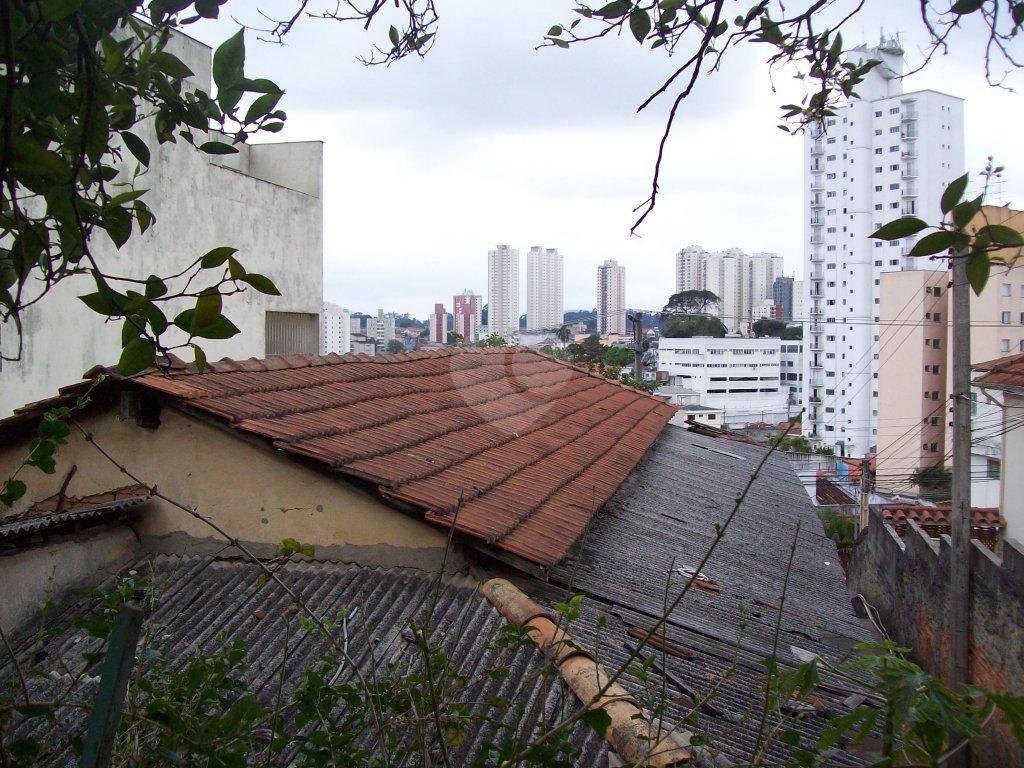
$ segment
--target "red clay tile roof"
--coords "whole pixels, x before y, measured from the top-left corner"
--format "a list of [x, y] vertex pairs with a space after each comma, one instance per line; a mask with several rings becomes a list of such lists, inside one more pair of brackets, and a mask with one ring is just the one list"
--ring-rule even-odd
[[562, 559], [598, 510], [628, 476], [677, 410], [657, 399], [540, 354], [522, 349], [451, 348], [394, 355], [275, 356], [264, 360], [222, 361], [204, 371], [140, 376], [135, 383], [181, 400], [192, 409], [220, 418], [239, 431], [266, 438], [283, 451], [320, 462], [341, 473], [377, 484], [380, 494], [422, 510], [429, 522], [455, 529], [538, 564], [550, 566]]
[[[921, 525], [949, 526], [949, 517], [950, 507], [948, 503], [932, 507], [921, 505], [896, 503], [882, 505], [881, 510], [885, 521], [893, 523], [902, 523], [910, 519]], [[972, 507], [972, 529], [1005, 529], [1006, 522], [1001, 516], [998, 508], [988, 508]]]
[[982, 386], [994, 388], [1024, 388], [1024, 354], [1016, 354], [972, 365], [972, 370], [978, 372], [984, 372], [983, 376], [977, 378], [972, 383]]

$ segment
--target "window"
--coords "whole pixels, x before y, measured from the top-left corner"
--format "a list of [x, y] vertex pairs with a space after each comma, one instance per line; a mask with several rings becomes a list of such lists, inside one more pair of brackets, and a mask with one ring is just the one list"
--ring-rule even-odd
[[876, 111], [875, 110], [874, 116], [877, 118], [882, 117], [882, 111], [880, 110]]
[[876, 129], [874, 133], [877, 137], [878, 136], [882, 135], [882, 129]]
[[314, 313], [302, 313], [267, 311], [265, 317], [266, 355], [289, 354], [298, 354], [317, 355], [319, 350], [319, 316]]
[[893, 164], [891, 165], [890, 166], [890, 170], [893, 171], [897, 171], [900, 169], [899, 164]]
[[894, 108], [890, 108], [889, 113], [891, 115], [896, 115], [900, 114], [900, 108], [898, 107], [892, 107]]
[[1005, 283], [1001, 284], [1000, 291], [1000, 295], [1003, 297], [1007, 297], [1011, 296], [1011, 285]]
[[883, 151], [882, 148], [878, 147], [880, 148], [875, 148], [874, 153], [877, 155], [881, 155]]
[[883, 171], [883, 167], [881, 166], [876, 166], [874, 170], [875, 173], [882, 173]]
[[1000, 346], [1001, 352], [1005, 354], [1010, 352], [1010, 339], [1001, 339]]
[[883, 188], [882, 185], [876, 185], [874, 189], [875, 189], [875, 192], [882, 192]]
[[988, 479], [1000, 479], [1000, 460], [989, 458], [987, 460], [986, 473]]
[[898, 133], [899, 131], [899, 127], [897, 126], [891, 126], [889, 130], [890, 133]]
[[1001, 314], [1001, 322], [1005, 325], [1009, 325], [1011, 321], [1011, 312], [1007, 311], [1003, 311]]

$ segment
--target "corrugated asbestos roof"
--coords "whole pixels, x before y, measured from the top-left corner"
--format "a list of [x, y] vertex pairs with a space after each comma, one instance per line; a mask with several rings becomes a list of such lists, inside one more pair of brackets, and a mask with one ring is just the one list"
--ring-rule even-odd
[[[854, 614], [834, 543], [827, 538], [803, 487], [782, 453], [771, 456], [703, 572], [708, 579], [689, 592], [667, 622], [667, 642], [691, 656], [667, 655], [668, 686], [678, 699], [669, 709], [674, 716], [686, 711], [677, 682], [701, 696], [710, 694], [715, 713], [705, 709], [695, 730], [709, 733], [713, 745], [743, 764], [751, 761], [763, 702], [765, 659], [771, 655], [775, 623], [797, 521], [801, 524], [781, 625], [778, 662], [787, 669], [802, 663], [801, 654], [814, 653], [834, 664], [844, 657], [855, 643], [876, 639]], [[628, 630], [650, 628], [662, 613], [670, 573], [675, 596], [685, 577], [674, 569], [696, 567], [713, 542], [716, 524], [722, 524], [767, 448], [708, 437], [670, 425], [572, 551], [550, 574], [551, 584], [521, 580], [522, 588], [539, 599], [561, 600], [569, 591], [589, 594], [584, 624], [571, 630], [584, 647], [596, 642], [602, 647], [597, 654], [607, 669], [616, 669], [627, 654], [626, 644], [637, 643]], [[843, 702], [858, 686], [824, 670], [821, 685], [815, 692], [811, 708], [790, 724], [807, 739], [816, 738], [825, 722], [824, 713], [838, 716], [850, 711]], [[775, 744], [766, 762], [782, 764], [788, 756], [785, 745]], [[838, 754], [831, 764], [844, 765], [868, 762], [849, 752]], [[605, 615], [603, 628], [596, 623], [597, 615]], [[627, 678], [627, 688], [638, 683]]]
[[[277, 573], [321, 616], [332, 617], [347, 609], [348, 652], [364, 673], [411, 661], [419, 653], [408, 639], [408, 621], [415, 616], [421, 626], [436, 597], [429, 632], [460, 672], [476, 681], [461, 695], [473, 716], [487, 719], [453, 750], [452, 765], [466, 765], [484, 744], [521, 726], [528, 732], [557, 715], [560, 706], [579, 706], [556, 674], [543, 674], [543, 655], [531, 642], [512, 650], [498, 645], [498, 631], [506, 623], [472, 583], [443, 582], [437, 590], [437, 579], [416, 571], [371, 569], [341, 564], [292, 562], [283, 565]], [[291, 599], [274, 582], [260, 583], [258, 567], [247, 563], [204, 558], [159, 556], [133, 567], [138, 579], [151, 580], [155, 606], [147, 618], [152, 651], [140, 655], [164, 659], [171, 670], [181, 669], [196, 649], [211, 653], [227, 649], [234, 640], [243, 640], [247, 653], [242, 680], [268, 705], [276, 695], [283, 657], [290, 669], [283, 677], [284, 695], [300, 683], [304, 669], [326, 656], [342, 661], [332, 643], [306, 631], [297, 620]], [[80, 653], [97, 649], [99, 642], [71, 623], [73, 618], [95, 606], [94, 598], [84, 597], [66, 606], [52, 623], [59, 631], [32, 652], [38, 660], [27, 677], [32, 695], [44, 701], [53, 698], [53, 677], [78, 674], [84, 664]], [[48, 748], [35, 764], [68, 767], [78, 764], [70, 740], [81, 737], [85, 726], [83, 711], [74, 705], [95, 695], [99, 680], [87, 676], [78, 696], [60, 710], [55, 724], [38, 717], [15, 725], [4, 734], [14, 740], [31, 735]], [[582, 768], [607, 764], [608, 743], [587, 726], [578, 725], [571, 739], [582, 755], [576, 764]], [[32, 634], [14, 639], [19, 650], [32, 646]], [[508, 669], [508, 677], [488, 676], [490, 669]], [[13, 674], [5, 656], [0, 678]], [[355, 676], [346, 666], [340, 678], [343, 682]]]
[[132, 485], [104, 492], [81, 497], [67, 496], [58, 512], [59, 493], [37, 502], [20, 514], [0, 517], [0, 542], [5, 542], [89, 523], [117, 515], [141, 504], [151, 497], [149, 489], [142, 485]]
[[519, 349], [449, 348], [388, 356], [345, 355], [272, 357], [264, 360], [222, 361], [203, 373], [177, 371], [167, 375], [147, 375], [134, 380], [139, 385], [179, 400], [188, 408], [224, 421], [235, 430], [269, 440], [279, 450], [324, 464], [340, 473], [376, 484], [382, 495], [422, 510], [430, 522], [454, 529], [538, 564], [550, 566], [562, 558], [596, 512], [628, 476], [676, 410], [656, 399], [538, 353]]
[[971, 382], [974, 385], [999, 389], [1008, 388], [1024, 388], [1024, 354], [1016, 354], [972, 365], [972, 371], [985, 373]]

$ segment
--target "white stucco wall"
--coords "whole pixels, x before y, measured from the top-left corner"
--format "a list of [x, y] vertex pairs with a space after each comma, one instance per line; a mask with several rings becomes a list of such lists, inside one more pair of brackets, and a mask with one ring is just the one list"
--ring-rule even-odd
[[[1024, 472], [1021, 467], [1024, 462], [1024, 429], [1010, 429], [1004, 433], [1002, 449], [1003, 459], [1001, 490], [1001, 510], [1007, 522], [1005, 536], [1019, 541], [1024, 540]], [[1005, 413], [1004, 418], [1014, 418], [1014, 414], [1024, 413], [1024, 395], [1006, 392], [1004, 396]]]
[[[143, 235], [135, 234], [119, 252], [103, 231], [97, 231], [91, 245], [99, 263], [110, 273], [140, 277], [173, 274], [213, 247], [228, 245], [238, 249], [236, 256], [248, 271], [263, 273], [274, 281], [283, 296], [267, 297], [250, 290], [225, 299], [225, 313], [242, 331], [232, 339], [202, 342], [208, 359], [261, 357], [265, 354], [265, 314], [268, 310], [318, 314], [322, 303], [323, 263], [322, 185], [323, 148], [321, 141], [244, 146], [238, 155], [206, 157], [184, 142], [158, 145], [150, 124], [135, 127], [134, 131], [149, 144], [152, 155], [151, 168], [137, 180], [136, 187], [151, 190], [144, 198], [157, 217], [154, 226]], [[4, 364], [0, 373], [0, 417], [7, 416], [14, 407], [54, 394], [58, 387], [78, 380], [84, 371], [96, 364], [116, 364], [120, 351], [120, 324], [106, 324], [76, 297], [95, 290], [91, 277], [77, 276], [61, 283], [42, 302], [23, 313], [24, 347], [22, 360]], [[185, 36], [176, 36], [169, 47], [197, 73], [197, 84], [208, 87], [211, 49]], [[0, 330], [4, 351], [11, 352], [16, 339], [12, 328]], [[162, 307], [170, 320], [190, 303]], [[136, 161], [125, 151], [126, 162], [121, 165], [127, 173]]]

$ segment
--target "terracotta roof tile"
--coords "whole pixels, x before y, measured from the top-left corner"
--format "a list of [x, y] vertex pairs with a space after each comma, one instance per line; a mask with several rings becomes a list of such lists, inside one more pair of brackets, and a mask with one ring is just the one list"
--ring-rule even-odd
[[[921, 525], [945, 526], [948, 530], [950, 507], [948, 503], [932, 506], [909, 504], [888, 504], [882, 505], [881, 510], [885, 521], [893, 523], [903, 523], [910, 519]], [[1006, 523], [997, 507], [989, 508], [972, 507], [971, 511], [972, 523], [972, 529], [988, 528], [1001, 530], [1005, 528]]]
[[224, 421], [238, 430], [270, 440], [280, 450], [322, 463], [339, 472], [378, 484], [380, 493], [421, 510], [428, 521], [455, 529], [547, 567], [562, 559], [598, 510], [625, 480], [677, 410], [659, 400], [548, 357], [526, 350], [448, 348], [386, 356], [347, 355], [311, 356], [297, 355], [214, 363], [203, 372], [185, 371], [139, 377], [135, 383], [182, 401], [190, 408]]
[[982, 372], [985, 374], [972, 381], [976, 385], [993, 388], [1024, 388], [1024, 354], [1017, 354], [979, 363], [972, 365], [972, 370], [976, 372]]

